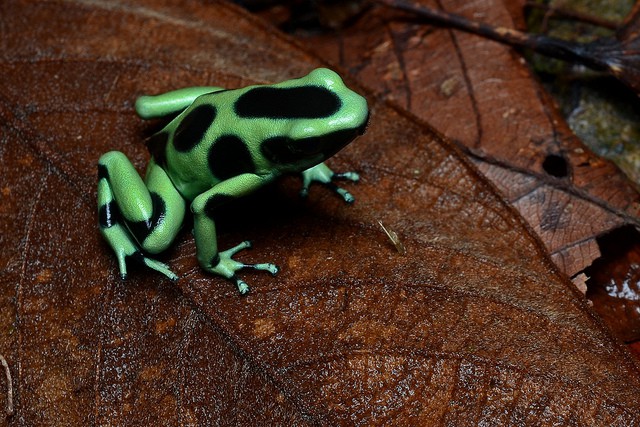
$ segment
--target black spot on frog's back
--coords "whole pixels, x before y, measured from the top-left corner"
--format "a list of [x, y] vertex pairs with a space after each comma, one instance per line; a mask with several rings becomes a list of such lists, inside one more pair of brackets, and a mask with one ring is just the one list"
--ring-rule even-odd
[[290, 88], [258, 87], [249, 90], [238, 98], [234, 106], [236, 114], [243, 118], [269, 118], [273, 119], [324, 118], [334, 115], [341, 108], [341, 102], [339, 97], [328, 89], [318, 86], [302, 86]]
[[221, 180], [225, 180], [244, 173], [255, 173], [255, 165], [249, 150], [244, 142], [238, 137], [234, 135], [222, 135], [211, 146], [208, 155], [208, 163], [211, 173], [217, 178]]
[[217, 114], [216, 108], [212, 105], [206, 104], [202, 104], [187, 113], [178, 126], [175, 132], [173, 140], [173, 144], [176, 150], [180, 152], [188, 152], [201, 142], [205, 134], [215, 119]]
[[166, 148], [168, 141], [168, 134], [164, 131], [160, 131], [149, 138], [146, 143], [148, 150], [153, 158], [154, 158], [157, 164], [163, 167], [166, 166]]

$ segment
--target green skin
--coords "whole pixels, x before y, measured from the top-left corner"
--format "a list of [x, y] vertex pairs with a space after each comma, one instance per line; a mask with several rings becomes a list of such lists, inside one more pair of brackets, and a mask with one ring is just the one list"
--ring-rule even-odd
[[124, 153], [114, 151], [104, 154], [99, 161], [98, 206], [101, 232], [116, 253], [121, 277], [126, 278], [126, 260], [133, 258], [174, 280], [178, 278], [167, 265], [146, 256], [162, 252], [170, 246], [182, 226], [188, 201], [194, 216], [194, 231], [198, 260], [204, 270], [234, 281], [241, 294], [246, 294], [250, 287], [235, 274], [241, 268], [252, 268], [276, 274], [279, 269], [271, 263], [249, 265], [233, 260], [233, 255], [251, 245], [246, 241], [228, 250], [219, 252], [213, 212], [222, 202], [248, 194], [286, 173], [303, 173], [302, 195], [306, 195], [311, 182], [320, 182], [332, 189], [350, 204], [354, 199], [351, 194], [333, 183], [335, 177], [355, 181], [360, 177], [354, 172], [336, 174], [322, 162], [364, 132], [369, 113], [366, 100], [346, 87], [336, 73], [327, 69], [317, 69], [304, 77], [266, 86], [253, 86], [232, 90], [213, 87], [195, 87], [182, 89], [155, 96], [141, 96], [136, 103], [136, 111], [144, 120], [178, 114], [163, 130], [153, 137], [149, 145], [152, 156], [143, 181]]

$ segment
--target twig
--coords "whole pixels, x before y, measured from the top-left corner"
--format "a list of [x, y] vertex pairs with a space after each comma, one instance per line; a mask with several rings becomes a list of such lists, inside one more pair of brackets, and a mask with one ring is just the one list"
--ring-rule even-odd
[[406, 250], [403, 244], [400, 240], [397, 234], [392, 230], [386, 228], [380, 220], [376, 220], [384, 232], [394, 245], [397, 251], [402, 255], [406, 254]]
[[7, 362], [5, 358], [0, 354], [0, 363], [4, 368], [6, 376], [7, 382], [7, 401], [6, 412], [7, 416], [12, 416], [14, 412], [13, 403], [13, 389], [11, 375], [9, 367]]
[[410, 12], [432, 23], [449, 27], [488, 38], [495, 41], [519, 47], [529, 48], [539, 53], [567, 61], [577, 62], [599, 71], [605, 70], [610, 68], [606, 62], [595, 56], [583, 44], [575, 43], [552, 37], [541, 35], [524, 33], [510, 28], [493, 26], [480, 22], [467, 19], [459, 15], [427, 7], [415, 1], [409, 0], [372, 0], [375, 2], [396, 9]]

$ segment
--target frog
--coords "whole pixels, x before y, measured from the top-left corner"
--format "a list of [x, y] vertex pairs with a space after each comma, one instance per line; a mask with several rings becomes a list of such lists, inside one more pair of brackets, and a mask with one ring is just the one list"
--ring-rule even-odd
[[222, 205], [251, 193], [286, 174], [300, 173], [302, 177], [301, 195], [307, 197], [310, 185], [317, 182], [328, 187], [349, 204], [354, 202], [353, 194], [333, 182], [339, 179], [356, 182], [361, 178], [356, 171], [336, 173], [324, 162], [366, 131], [369, 121], [369, 110], [366, 98], [348, 88], [337, 73], [327, 68], [317, 68], [305, 76], [273, 84], [253, 85], [232, 89], [213, 86], [187, 87], [156, 95], [142, 95], [135, 101], [135, 111], [142, 120], [167, 118], [168, 124], [146, 141], [150, 156], [143, 179], [127, 156], [118, 150], [105, 153], [99, 158], [97, 196], [99, 230], [115, 253], [121, 278], [127, 279], [127, 262], [132, 261], [154, 270], [174, 281], [179, 278], [169, 266], [153, 257], [169, 248], [179, 233], [190, 211], [192, 217], [197, 259], [203, 270], [233, 282], [241, 295], [246, 295], [251, 288], [238, 274], [241, 269], [261, 270], [276, 275], [279, 268], [271, 262], [248, 264], [233, 259], [237, 253], [252, 246], [249, 240], [223, 251], [219, 251], [214, 216]]

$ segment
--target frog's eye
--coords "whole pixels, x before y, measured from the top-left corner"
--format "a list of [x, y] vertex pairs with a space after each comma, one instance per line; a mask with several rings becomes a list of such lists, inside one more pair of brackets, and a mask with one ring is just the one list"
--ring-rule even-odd
[[234, 105], [237, 116], [244, 118], [296, 119], [308, 118], [309, 119], [330, 117], [340, 109], [342, 103], [337, 95], [324, 87], [316, 86], [301, 86], [292, 88], [258, 87], [249, 90], [240, 96]]

